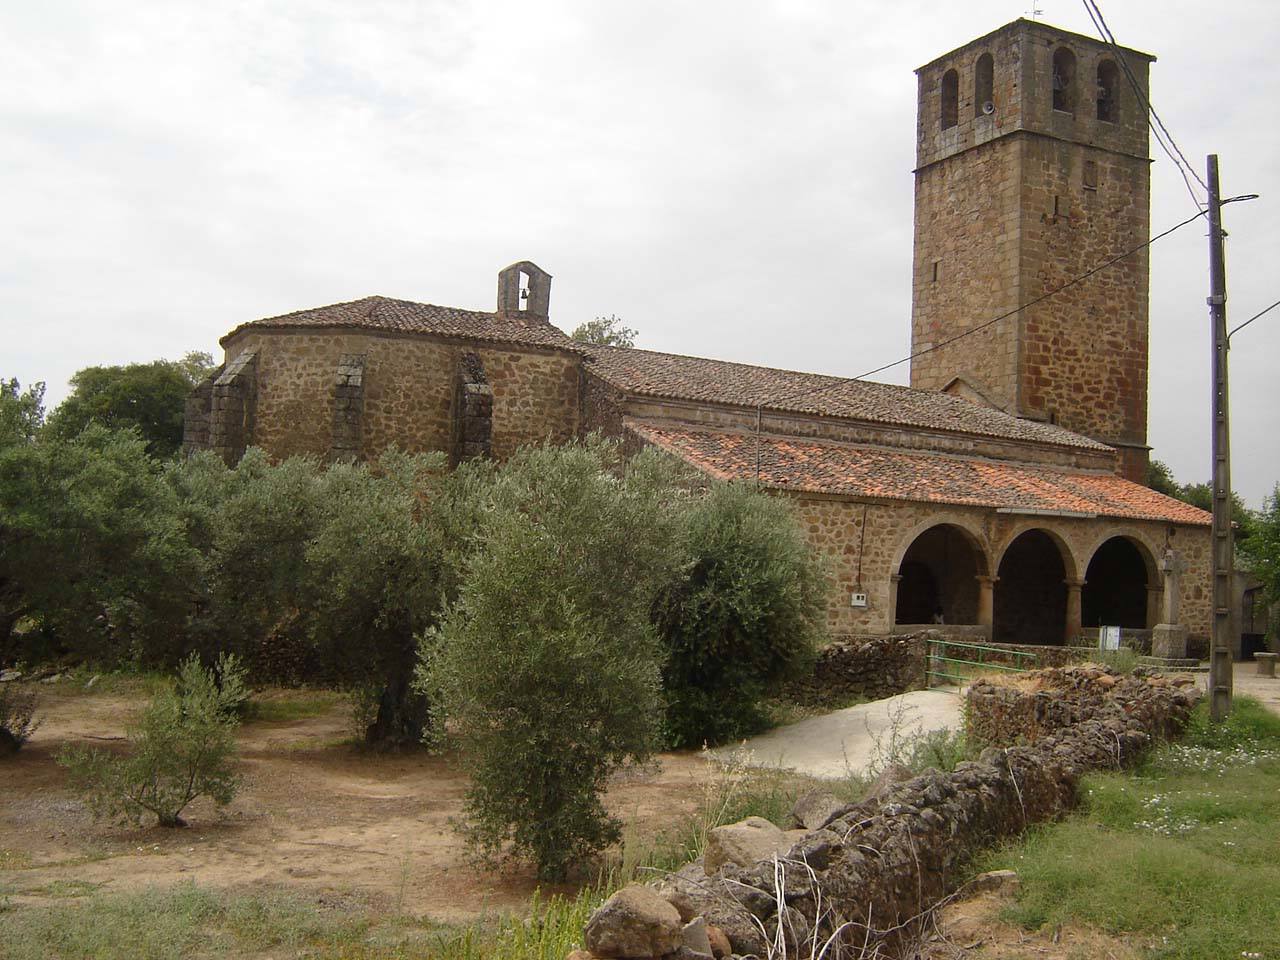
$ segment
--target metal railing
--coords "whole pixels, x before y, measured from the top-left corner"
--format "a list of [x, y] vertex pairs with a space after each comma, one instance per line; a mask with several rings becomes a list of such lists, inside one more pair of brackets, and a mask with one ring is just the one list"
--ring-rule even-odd
[[[1033, 653], [965, 642], [937, 639], [927, 640], [926, 659], [927, 684], [931, 687], [951, 682], [966, 683], [977, 673], [989, 671], [1000, 671], [1014, 673], [1027, 672], [1035, 667], [1037, 655]], [[982, 658], [990, 653], [1005, 658], [1013, 657], [1013, 665], [991, 662]], [[949, 672], [943, 667], [956, 664], [955, 670], [965, 667], [979, 668], [965, 673]], [[950, 656], [953, 652], [960, 656]]]

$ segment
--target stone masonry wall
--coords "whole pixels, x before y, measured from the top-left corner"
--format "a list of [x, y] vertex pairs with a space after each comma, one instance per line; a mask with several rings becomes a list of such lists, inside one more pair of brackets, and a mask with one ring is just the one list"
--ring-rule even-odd
[[[1098, 40], [1019, 20], [936, 60], [919, 70], [912, 350], [920, 351], [1028, 303], [1141, 244], [1150, 234], [1147, 113], [1126, 82], [1115, 84], [1111, 118], [1098, 117], [1099, 67], [1119, 55]], [[986, 329], [912, 361], [912, 386], [941, 390], [959, 376], [1002, 409], [1023, 416], [1047, 420], [1120, 447], [1119, 466], [1124, 476], [1141, 483], [1146, 464], [1148, 257], [1144, 250]], [[1054, 107], [1054, 55], [1068, 50], [1076, 60], [1065, 110]], [[984, 113], [976, 98], [975, 64], [986, 53], [993, 57], [992, 113]], [[959, 81], [958, 123], [944, 127], [941, 101], [944, 78], [953, 70]], [[1141, 89], [1147, 88], [1148, 57], [1131, 51], [1124, 54]]]
[[920, 634], [880, 637], [854, 637], [837, 639], [819, 651], [812, 675], [788, 684], [787, 693], [804, 702], [817, 703], [842, 701], [851, 698], [881, 699], [924, 687], [926, 683], [924, 660], [925, 636]]
[[[1021, 413], [1052, 419], [1068, 429], [1108, 441], [1142, 445], [1146, 443], [1148, 374], [1148, 254], [1145, 248], [1094, 276], [1066, 289], [1022, 313]], [[1150, 235], [1149, 161], [1043, 138], [1026, 138], [1022, 143], [1022, 296], [1031, 300], [1141, 243]], [[1128, 470], [1127, 478], [1142, 483], [1143, 474]]]
[[[788, 414], [764, 411], [761, 430], [767, 434], [833, 440], [856, 444], [879, 445], [934, 453], [941, 452], [1085, 469], [1115, 470], [1115, 455], [1112, 451], [1022, 442], [986, 436], [969, 435], [897, 425]], [[671, 421], [721, 429], [755, 431], [756, 415], [754, 408], [704, 405], [643, 398], [625, 400], [621, 412], [641, 419], [658, 422]], [[601, 402], [600, 411], [608, 410]]]
[[520, 445], [575, 437], [578, 429], [578, 373], [575, 359], [552, 351], [450, 342], [419, 337], [333, 331], [308, 333], [249, 330], [226, 345], [229, 356], [251, 348], [258, 353], [258, 424], [251, 441], [278, 459], [297, 454], [328, 455], [332, 439], [334, 375], [343, 355], [363, 355], [363, 456], [369, 460], [394, 443], [405, 450], [451, 452], [454, 438], [453, 413], [458, 363], [463, 352], [474, 352], [480, 359], [493, 393], [492, 455], [508, 458]]
[[[1060, 815], [1076, 803], [1079, 780], [1087, 771], [1130, 766], [1159, 738], [1177, 734], [1199, 696], [1189, 678], [1172, 683], [1163, 678], [1121, 677], [1099, 668], [1071, 668], [1021, 677], [1054, 692], [1052, 709], [1034, 726], [1010, 724], [977, 761], [960, 763], [952, 773], [932, 769], [904, 782], [873, 791], [863, 802], [828, 806], [809, 820], [809, 831], [769, 859], [743, 857], [705, 871], [698, 861], [657, 883], [656, 894], [676, 908], [675, 929], [699, 916], [724, 933], [734, 954], [784, 955], [768, 947], [786, 945], [786, 956], [807, 956], [834, 934], [852, 955], [897, 956], [927, 927], [930, 911], [959, 881], [974, 851]], [[601, 943], [599, 918], [612, 912], [607, 902], [587, 925], [588, 945]], [[1036, 691], [1028, 695], [1015, 689], [998, 703], [1017, 712], [1019, 702], [1038, 702]], [[984, 685], [975, 685], [981, 695], [967, 709], [983, 719], [994, 700], [983, 699]], [[1019, 743], [1007, 736], [1022, 737], [1033, 731], [1032, 743]]]
[[[1173, 526], [1159, 522], [1000, 514], [984, 509], [898, 502], [865, 503], [812, 496], [794, 496], [792, 502], [807, 539], [825, 558], [831, 595], [826, 629], [833, 635], [884, 635], [894, 632], [896, 597], [894, 577], [908, 548], [921, 533], [935, 525], [948, 522], [965, 530], [979, 547], [982, 573], [995, 573], [1006, 548], [1019, 534], [1032, 529], [1047, 530], [1063, 551], [1067, 579], [1083, 579], [1092, 555], [1111, 536], [1125, 536], [1137, 542], [1154, 559], [1159, 559], [1168, 543], [1188, 566], [1180, 582], [1182, 619], [1193, 636], [1209, 634], [1209, 531], [1207, 527]], [[856, 590], [868, 593], [867, 607], [850, 607], [850, 594]], [[1061, 644], [1062, 637], [1051, 637], [1046, 643]]]
[[[1022, 174], [1021, 154], [1002, 139], [918, 171], [915, 186], [916, 222], [913, 265], [912, 353], [925, 350], [1015, 309], [1020, 303], [1020, 225], [1016, 214]], [[940, 349], [911, 360], [911, 387], [941, 391], [954, 377], [962, 377], [1000, 409], [1017, 414], [1018, 318], [1010, 317]]]

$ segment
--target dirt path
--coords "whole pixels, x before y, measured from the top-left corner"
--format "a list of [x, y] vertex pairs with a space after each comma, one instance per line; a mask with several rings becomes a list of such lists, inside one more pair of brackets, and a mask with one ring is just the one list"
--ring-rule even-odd
[[[470, 865], [462, 841], [449, 822], [460, 814], [467, 781], [454, 756], [370, 755], [343, 743], [349, 729], [345, 704], [334, 704], [319, 715], [299, 721], [248, 724], [241, 730], [243, 788], [235, 801], [222, 812], [199, 800], [185, 813], [192, 826], [178, 830], [123, 828], [95, 822], [69, 790], [54, 755], [67, 743], [113, 744], [142, 698], [132, 695], [85, 693], [61, 684], [42, 689], [41, 713], [48, 718], [26, 749], [0, 769], [0, 882], [16, 899], [36, 897], [60, 881], [117, 891], [189, 880], [217, 888], [284, 884], [310, 895], [329, 894], [451, 922], [523, 905], [536, 886], [531, 872], [492, 872]], [[653, 836], [696, 808], [699, 790], [712, 770], [698, 754], [663, 754], [652, 770], [630, 772], [611, 787], [606, 802], [642, 838]]]

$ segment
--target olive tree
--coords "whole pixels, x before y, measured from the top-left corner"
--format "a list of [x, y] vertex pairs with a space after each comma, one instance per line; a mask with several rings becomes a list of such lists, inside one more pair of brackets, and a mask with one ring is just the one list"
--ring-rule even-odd
[[69, 747], [59, 755], [58, 762], [67, 768], [73, 788], [82, 793], [94, 815], [140, 823], [147, 814], [154, 815], [160, 827], [186, 826], [181, 813], [197, 797], [208, 796], [220, 807], [232, 801], [240, 781], [234, 770], [237, 686], [228, 682], [220, 686], [213, 671], [204, 668], [194, 654], [182, 662], [175, 685], [158, 693], [128, 732], [128, 752], [122, 755], [101, 748]]
[[667, 699], [666, 725], [669, 742], [678, 746], [697, 746], [707, 742], [720, 742], [756, 732], [766, 723], [760, 701], [773, 685], [808, 668], [824, 622], [826, 581], [820, 564], [785, 499], [760, 492], [745, 484], [714, 483], [686, 509], [681, 526], [681, 548], [689, 563], [665, 587], [655, 608], [658, 628], [665, 647], [664, 685]]
[[0, 660], [13, 650], [13, 631], [19, 620], [28, 620], [54, 653], [68, 653], [105, 662], [146, 659], [181, 633], [190, 604], [198, 559], [188, 542], [175, 493], [164, 481], [163, 466], [146, 452], [145, 442], [135, 433], [92, 425], [69, 442], [41, 435], [34, 440], [0, 445]]
[[252, 450], [231, 470], [212, 456], [199, 456], [175, 468], [171, 480], [183, 503], [189, 536], [203, 557], [202, 599], [191, 626], [192, 642], [209, 656], [220, 649], [236, 652], [253, 666], [258, 676], [279, 680], [316, 680], [375, 690], [379, 708], [365, 735], [376, 746], [416, 745], [424, 732], [427, 702], [410, 687], [417, 654], [416, 637], [437, 623], [446, 599], [456, 588], [456, 518], [465, 515], [463, 494], [481, 466], [451, 473], [443, 456], [388, 452], [376, 464], [323, 464], [311, 458], [292, 458], [273, 465], [260, 450]]
[[605, 781], [620, 765], [647, 757], [655, 745], [661, 718], [661, 648], [650, 617], [653, 599], [677, 562], [671, 467], [656, 455], [643, 454], [624, 465], [615, 446], [594, 439], [580, 446], [527, 448], [498, 469], [485, 495], [459, 595], [440, 628], [424, 640], [421, 685], [439, 697], [461, 740], [472, 783], [465, 805], [469, 840], [487, 857], [508, 853], [535, 863], [542, 878], [561, 878], [570, 866], [618, 839], [619, 827], [600, 802]]

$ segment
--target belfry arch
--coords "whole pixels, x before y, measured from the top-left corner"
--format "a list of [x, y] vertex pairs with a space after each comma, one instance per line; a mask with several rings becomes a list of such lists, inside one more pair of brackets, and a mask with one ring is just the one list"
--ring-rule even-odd
[[[993, 641], [1002, 643], [1060, 645], [1069, 640], [1073, 642], [1079, 627], [1078, 621], [1072, 624], [1069, 619], [1069, 598], [1078, 604], [1080, 585], [1073, 577], [1074, 571], [1069, 555], [1056, 537], [1043, 529], [1033, 528], [1021, 533], [1009, 543], [1000, 559], [994, 593]], [[1074, 591], [1074, 598], [1069, 597], [1069, 591]]]
[[1087, 628], [1102, 626], [1117, 626], [1129, 629], [1145, 629], [1154, 626], [1150, 621], [1150, 595], [1159, 585], [1159, 576], [1154, 559], [1145, 545], [1131, 537], [1120, 535], [1105, 540], [1094, 550], [1086, 569], [1082, 591], [1082, 625]]
[[913, 538], [900, 559], [895, 572], [895, 624], [927, 624], [976, 625], [984, 623], [984, 612], [983, 583], [990, 583], [988, 562], [980, 544], [969, 531], [952, 524], [942, 523], [927, 528]]

